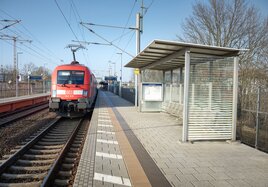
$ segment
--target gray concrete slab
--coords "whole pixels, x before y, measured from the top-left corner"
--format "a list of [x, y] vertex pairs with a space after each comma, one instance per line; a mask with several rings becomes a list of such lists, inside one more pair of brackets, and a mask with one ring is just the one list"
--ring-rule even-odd
[[182, 121], [164, 113], [138, 113], [136, 108], [128, 102], [109, 92], [105, 92], [107, 98], [112, 102], [114, 106], [122, 116], [136, 136], [170, 183], [173, 186], [256, 186], [268, 186], [268, 154], [265, 153], [238, 142], [214, 141], [206, 141], [190, 143], [181, 143], [182, 125]]
[[117, 140], [114, 133], [114, 127], [112, 123], [108, 112], [108, 108], [102, 100], [98, 97], [96, 104], [93, 114], [89, 129], [82, 153], [77, 172], [74, 183], [74, 186], [94, 186], [98, 187], [103, 186], [110, 186], [114, 187], [127, 186], [131, 186], [127, 170], [122, 156], [120, 150]]
[[[233, 143], [222, 141], [206, 141], [190, 143], [181, 143], [182, 121], [164, 113], [140, 113], [132, 104], [109, 92], [105, 92], [98, 100], [93, 115], [76, 176], [74, 186], [131, 186], [130, 178], [123, 158], [115, 134], [115, 129], [108, 111], [112, 107], [105, 104], [103, 96], [112, 103], [113, 107], [118, 111], [145, 149], [168, 181], [173, 186], [219, 186], [239, 186], [243, 187], [252, 186], [268, 186], [268, 154], [262, 152], [245, 145], [238, 142]], [[126, 129], [123, 130], [128, 133]]]

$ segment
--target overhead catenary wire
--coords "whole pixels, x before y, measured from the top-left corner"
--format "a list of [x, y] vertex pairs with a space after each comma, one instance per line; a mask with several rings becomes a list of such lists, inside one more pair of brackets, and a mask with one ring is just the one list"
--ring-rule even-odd
[[[13, 28], [15, 29], [7, 28], [8, 31], [18, 36], [21, 36], [23, 38], [29, 38], [35, 42], [37, 42], [40, 46], [40, 47], [34, 44], [31, 45], [36, 48], [39, 51], [43, 51], [41, 52], [45, 54], [44, 55], [51, 57], [52, 55], [56, 60], [60, 60], [60, 58], [46, 46], [32, 33], [31, 32], [23, 23], [23, 21], [22, 21], [20, 22], [19, 22], [18, 26], [20, 26], [28, 33], [26, 33], [18, 28], [17, 26]], [[0, 9], [1, 12], [8, 17], [15, 20], [17, 19], [15, 18], [9, 14], [5, 11]], [[1, 17], [3, 17], [2, 15]]]
[[[73, 0], [70, 0], [71, 9], [74, 14], [75, 19], [77, 24], [78, 24], [78, 26], [81, 36], [84, 41], [86, 41], [86, 39], [84, 33], [81, 28], [82, 26], [78, 23], [82, 21], [81, 17]], [[89, 64], [89, 61], [85, 53], [84, 52], [83, 50], [82, 53], [84, 57], [87, 64]]]
[[[117, 43], [118, 46], [120, 44], [123, 37], [124, 35], [125, 37], [125, 31], [129, 22], [132, 15], [134, 9], [137, 2], [137, 0], [135, 0], [133, 5], [132, 6], [131, 10], [128, 16], [128, 18], [125, 25], [121, 35], [118, 40], [119, 40]], [[114, 51], [110, 59], [112, 59], [112, 58], [115, 53], [115, 51]], [[116, 40], [111, 41], [113, 42]], [[126, 50], [126, 48], [123, 49]], [[128, 41], [127, 43], [129, 43]], [[132, 37], [131, 38], [132, 40]]]
[[57, 7], [61, 13], [64, 18], [64, 19], [68, 26], [74, 36], [76, 40], [79, 40], [77, 36], [71, 26], [68, 20], [64, 14], [57, 1], [58, 0], [54, 0], [54, 2], [55, 2]]
[[[26, 49], [19, 46], [16, 47], [21, 50], [21, 51], [26, 53], [32, 56], [34, 56], [38, 58], [40, 58], [40, 57], [45, 60], [48, 60], [48, 64], [49, 63], [55, 64], [55, 62], [52, 62], [51, 59], [47, 58], [47, 57], [42, 55], [41, 57], [39, 53], [38, 55], [32, 53], [27, 50], [24, 50]], [[11, 46], [13, 46], [13, 43], [9, 41], [5, 40], [3, 41]], [[32, 49], [28, 47], [29, 49], [33, 51]], [[56, 64], [58, 64], [57, 61]]]
[[121, 52], [125, 53], [133, 58], [134, 58], [134, 55], [131, 54], [119, 47], [103, 37], [95, 32], [91, 29], [87, 27], [82, 23], [80, 24], [82, 25], [86, 28], [92, 33], [101, 39], [110, 44], [121, 51]]
[[91, 23], [84, 23], [84, 24], [92, 26], [106, 27], [111, 28], [123, 29], [127, 29], [136, 30], [136, 28], [132, 27], [125, 27], [110, 25], [99, 24]]

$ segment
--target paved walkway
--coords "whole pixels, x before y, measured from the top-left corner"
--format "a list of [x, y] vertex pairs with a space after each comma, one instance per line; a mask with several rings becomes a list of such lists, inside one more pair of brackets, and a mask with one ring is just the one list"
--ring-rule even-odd
[[[130, 129], [135, 135], [171, 185], [176, 186], [243, 186], [268, 186], [268, 154], [262, 152], [237, 142], [233, 143], [224, 142], [208, 142], [180, 143], [182, 127], [182, 122], [175, 118], [164, 113], [140, 113], [128, 102], [109, 92], [99, 92], [104, 96], [98, 98], [107, 100], [110, 104], [107, 109], [112, 106], [113, 112], [118, 112], [127, 124]], [[79, 165], [88, 164], [84, 169], [92, 169], [91, 178], [81, 177], [79, 170], [76, 179], [77, 184], [82, 184], [82, 181], [87, 181], [93, 179], [94, 172], [99, 172], [96, 168], [100, 167], [103, 161], [96, 159], [95, 160], [89, 159], [90, 156], [85, 147], [84, 152], [88, 155], [83, 158]], [[121, 164], [126, 167], [124, 179], [130, 179], [130, 185], [135, 186], [131, 177], [130, 172], [127, 166], [125, 157], [123, 156], [124, 163]], [[102, 184], [92, 182], [92, 186], [114, 184], [119, 185], [111, 182], [104, 183], [102, 178]], [[116, 153], [122, 155], [120, 143]], [[96, 150], [98, 150], [100, 145], [96, 143]], [[144, 170], [147, 176], [149, 176], [148, 171]], [[119, 138], [116, 136], [114, 140], [115, 141]], [[141, 159], [138, 154], [136, 158]], [[110, 111], [108, 116], [112, 116]], [[122, 130], [126, 134], [127, 130]], [[96, 156], [96, 152], [91, 154]]]

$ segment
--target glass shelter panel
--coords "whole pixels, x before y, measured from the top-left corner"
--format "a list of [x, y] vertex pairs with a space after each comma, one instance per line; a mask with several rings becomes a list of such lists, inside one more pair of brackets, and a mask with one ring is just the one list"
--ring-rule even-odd
[[143, 70], [142, 73], [142, 82], [163, 82], [163, 72], [161, 71], [156, 70], [152, 70], [146, 69], [147, 70]]
[[214, 139], [231, 139], [232, 131], [232, 113], [233, 91], [233, 72], [234, 68], [233, 64], [234, 60], [233, 58], [226, 58], [224, 59], [211, 59], [207, 60], [201, 59], [191, 59], [190, 75], [189, 88], [189, 98], [188, 105], [189, 110], [188, 133], [188, 140]]

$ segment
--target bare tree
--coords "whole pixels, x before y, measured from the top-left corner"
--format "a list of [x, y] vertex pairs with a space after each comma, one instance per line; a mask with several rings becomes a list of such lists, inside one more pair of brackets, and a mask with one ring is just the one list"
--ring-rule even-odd
[[186, 20], [182, 27], [184, 32], [182, 36], [178, 36], [178, 39], [182, 41], [203, 44], [225, 47], [242, 48], [250, 49], [247, 52], [240, 56], [240, 61], [239, 65], [240, 69], [239, 75], [240, 85], [244, 87], [249, 84], [259, 82], [260, 85], [264, 80], [267, 81], [268, 45], [268, 17], [265, 18], [261, 16], [259, 10], [252, 5], [248, 4], [245, 0], [234, 0], [230, 1], [222, 0], [209, 0], [209, 3], [197, 2], [193, 7], [193, 15], [186, 19]]
[[193, 15], [188, 18], [187, 17], [185, 22], [182, 27], [184, 32], [183, 36], [177, 36], [180, 40], [189, 42], [198, 43], [217, 46], [228, 47], [233, 47], [240, 48], [251, 47], [257, 40], [255, 39], [261, 39], [261, 37], [268, 37], [264, 35], [265, 28], [265, 24], [267, 28], [267, 18], [264, 20], [260, 18], [259, 12], [256, 8], [247, 4], [246, 1], [242, 0], [227, 1], [223, 0], [210, 0], [208, 4], [201, 2], [197, 2], [193, 7]]
[[28, 64], [24, 64], [24, 65], [21, 71], [21, 75], [25, 78], [23, 79], [26, 80], [28, 75], [28, 72], [32, 73], [30, 74], [33, 75], [44, 75], [46, 76], [46, 80], [47, 78], [48, 80], [51, 75], [51, 73], [49, 69], [44, 67], [45, 66], [39, 66], [39, 67], [34, 64], [32, 62]]

